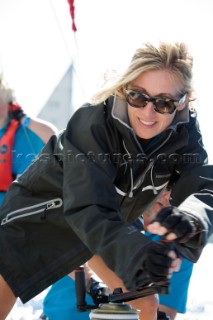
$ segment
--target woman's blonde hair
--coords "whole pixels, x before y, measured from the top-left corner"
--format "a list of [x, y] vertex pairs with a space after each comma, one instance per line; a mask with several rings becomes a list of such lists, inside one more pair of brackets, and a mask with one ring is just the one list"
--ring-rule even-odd
[[193, 57], [189, 54], [188, 48], [186, 44], [182, 42], [169, 43], [165, 42], [160, 42], [156, 45], [155, 45], [148, 42], [143, 45], [137, 49], [131, 60], [130, 64], [127, 69], [112, 85], [102, 89], [98, 92], [92, 97], [91, 101], [94, 105], [98, 104], [102, 102], [112, 95], [116, 95], [123, 99], [125, 98], [124, 89], [134, 80], [140, 75], [145, 72], [151, 70], [159, 70], [166, 69], [171, 71], [171, 73], [177, 76], [183, 84], [184, 90], [182, 93], [188, 92], [192, 92], [192, 77]]
[[9, 104], [15, 101], [15, 96], [14, 92], [8, 85], [5, 80], [2, 73], [1, 75], [0, 73], [0, 97], [5, 103]]

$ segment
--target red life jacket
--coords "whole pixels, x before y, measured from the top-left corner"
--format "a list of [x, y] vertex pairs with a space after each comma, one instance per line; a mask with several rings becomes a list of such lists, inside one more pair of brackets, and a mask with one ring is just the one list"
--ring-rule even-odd
[[17, 120], [13, 119], [12, 119], [9, 124], [7, 129], [5, 133], [0, 140], [0, 191], [7, 191], [9, 187], [13, 180], [12, 169], [12, 150], [16, 131], [19, 126], [19, 122]]

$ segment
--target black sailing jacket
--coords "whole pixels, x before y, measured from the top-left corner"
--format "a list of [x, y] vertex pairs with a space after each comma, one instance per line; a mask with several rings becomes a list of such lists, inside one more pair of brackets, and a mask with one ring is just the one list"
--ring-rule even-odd
[[[67, 246], [72, 254], [69, 255], [69, 265], [70, 271], [78, 265], [83, 263], [94, 254], [100, 255], [106, 263], [124, 282], [128, 289], [135, 289], [140, 281], [140, 262], [143, 252], [143, 248], [150, 240], [132, 224], [151, 204], [168, 185], [172, 188], [171, 204], [203, 218], [204, 228], [211, 234], [213, 217], [212, 213], [213, 203], [213, 167], [207, 164], [207, 155], [203, 145], [195, 113], [190, 111], [186, 108], [177, 114], [171, 126], [143, 150], [140, 142], [129, 125], [126, 102], [112, 97], [103, 103], [97, 106], [86, 105], [76, 111], [69, 122], [66, 130], [57, 137], [53, 136], [35, 161], [18, 180], [13, 183], [1, 209], [1, 223], [3, 228], [22, 220], [35, 223], [36, 219], [31, 213], [38, 212], [43, 220], [48, 222], [48, 217], [56, 212], [53, 225], [59, 226], [66, 221]], [[203, 236], [197, 248], [191, 248], [189, 244], [176, 246], [183, 256], [197, 262], [205, 242]], [[60, 243], [60, 237], [55, 230], [55, 241]], [[46, 231], [48, 236], [48, 225], [45, 225]], [[63, 261], [65, 254], [59, 261]], [[36, 224], [32, 228], [36, 229]]]

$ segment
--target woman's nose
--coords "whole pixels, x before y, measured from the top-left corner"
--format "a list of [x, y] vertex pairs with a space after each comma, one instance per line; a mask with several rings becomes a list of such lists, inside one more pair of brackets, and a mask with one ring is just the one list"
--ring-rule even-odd
[[154, 113], [155, 115], [156, 111], [154, 110], [154, 106], [153, 102], [148, 102], [144, 108], [142, 108], [144, 113], [150, 114]]

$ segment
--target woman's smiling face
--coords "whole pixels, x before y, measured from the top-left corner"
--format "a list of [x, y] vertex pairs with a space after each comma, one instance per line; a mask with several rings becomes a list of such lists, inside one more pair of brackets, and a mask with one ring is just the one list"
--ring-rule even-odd
[[[146, 71], [133, 81], [129, 87], [133, 89], [139, 90], [148, 95], [152, 97], [157, 97], [163, 99], [167, 98], [178, 100], [182, 97], [181, 96], [180, 92], [183, 92], [182, 84], [180, 80], [170, 71], [165, 69], [166, 70], [156, 70]], [[160, 114], [154, 110], [152, 102], [148, 102], [144, 108], [136, 108], [128, 105], [128, 113], [131, 126], [135, 132], [138, 137], [145, 140], [148, 140], [163, 132], [169, 127], [173, 120], [175, 116], [176, 112], [181, 110], [185, 107], [185, 104], [178, 107], [176, 111], [171, 114]]]

